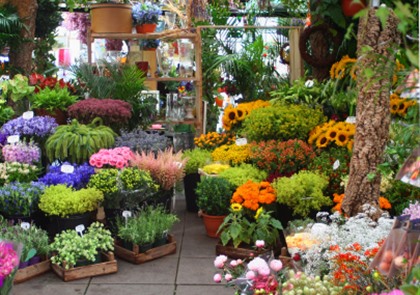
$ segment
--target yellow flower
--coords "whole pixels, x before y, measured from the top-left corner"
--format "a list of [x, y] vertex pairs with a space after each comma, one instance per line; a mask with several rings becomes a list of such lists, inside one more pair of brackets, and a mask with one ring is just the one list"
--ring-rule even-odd
[[238, 212], [242, 210], [242, 205], [238, 203], [233, 203], [231, 204], [231, 208], [234, 212]]
[[326, 133], [326, 135], [327, 139], [331, 141], [335, 139], [339, 130], [337, 128], [333, 127], [329, 129]]
[[349, 137], [346, 131], [342, 130], [340, 131], [338, 131], [336, 136], [335, 139], [335, 143], [339, 146], [343, 147], [346, 146], [349, 140]]
[[325, 134], [324, 134], [320, 136], [319, 136], [316, 142], [316, 146], [319, 148], [325, 148], [329, 143], [329, 141]]
[[256, 212], [255, 216], [253, 217], [256, 219], [258, 219], [261, 214], [264, 210], [261, 206]]
[[335, 78], [335, 74], [336, 68], [339, 62], [334, 63], [331, 67], [330, 71], [330, 75], [331, 79], [334, 79]]
[[247, 111], [246, 107], [245, 107], [240, 104], [239, 104], [236, 110], [237, 121], [243, 121], [247, 115], [248, 112]]
[[353, 148], [354, 142], [354, 140], [349, 140], [347, 144], [347, 149], [351, 152]]

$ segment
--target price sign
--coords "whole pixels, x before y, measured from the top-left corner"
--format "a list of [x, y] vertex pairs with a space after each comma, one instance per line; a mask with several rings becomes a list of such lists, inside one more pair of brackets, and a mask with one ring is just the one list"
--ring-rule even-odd
[[19, 142], [20, 137], [18, 136], [20, 135], [12, 135], [7, 137], [7, 141], [10, 145], [11, 144]]
[[240, 146], [248, 144], [247, 143], [247, 139], [245, 138], [240, 138], [236, 139], [236, 145]]
[[122, 216], [127, 219], [128, 218], [132, 217], [132, 212], [127, 210], [126, 210], [122, 212]]
[[74, 166], [66, 164], [65, 164], [61, 166], [61, 172], [68, 174], [70, 174], [74, 173]]
[[22, 115], [23, 119], [28, 120], [33, 118], [34, 116], [34, 112], [32, 111], [26, 111], [28, 112], [24, 112]]
[[21, 225], [20, 225], [22, 229], [27, 230], [31, 227], [30, 223], [26, 222], [22, 222]]
[[78, 225], [75, 227], [76, 232], [82, 236], [83, 238], [83, 231], [85, 230], [85, 226], [82, 224]]
[[340, 161], [338, 159], [334, 162], [333, 166], [333, 170], [337, 170], [338, 169], [340, 165]]

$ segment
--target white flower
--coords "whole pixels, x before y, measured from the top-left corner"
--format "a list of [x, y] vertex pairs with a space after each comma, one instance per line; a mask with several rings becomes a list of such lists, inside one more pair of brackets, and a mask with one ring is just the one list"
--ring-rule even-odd
[[313, 80], [308, 80], [305, 82], [305, 86], [308, 88], [312, 88], [314, 84]]

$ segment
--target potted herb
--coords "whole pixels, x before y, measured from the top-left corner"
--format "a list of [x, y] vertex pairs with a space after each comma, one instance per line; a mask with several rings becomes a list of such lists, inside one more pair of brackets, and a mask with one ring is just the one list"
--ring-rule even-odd
[[217, 177], [204, 177], [198, 184], [196, 189], [197, 199], [197, 205], [202, 212], [203, 219], [206, 230], [208, 236], [213, 237], [218, 237], [217, 231], [223, 220], [229, 212], [230, 200], [235, 189], [236, 188], [225, 179]]
[[[48, 186], [53, 185], [61, 184], [65, 184], [76, 189], [80, 189], [86, 187], [89, 181], [91, 176], [95, 173], [94, 168], [87, 163], [79, 164], [71, 164], [66, 162], [61, 165], [55, 166], [50, 166], [48, 172], [38, 180]], [[63, 166], [68, 166], [68, 164], [72, 166], [74, 170], [70, 173], [65, 171], [65, 169], [63, 173]]]
[[76, 190], [63, 184], [58, 184], [46, 188], [41, 196], [40, 195], [39, 207], [50, 220], [50, 225], [49, 232], [53, 235], [66, 229], [75, 228], [77, 225], [82, 224], [86, 227], [91, 224], [93, 219], [96, 215], [96, 211], [100, 203], [104, 197], [102, 192], [94, 188], [89, 188]]
[[103, 124], [112, 128], [117, 133], [121, 128], [125, 127], [132, 116], [132, 107], [130, 103], [121, 100], [111, 99], [103, 99], [89, 98], [75, 103], [68, 108], [68, 114], [70, 118], [74, 118], [83, 124], [88, 124], [97, 117], [99, 117], [103, 120]]
[[198, 211], [196, 190], [198, 182], [200, 181], [200, 174], [198, 173], [198, 169], [203, 167], [207, 164], [211, 162], [211, 152], [203, 149], [196, 148], [191, 150], [187, 150], [183, 152], [183, 158], [187, 160], [185, 167], [185, 176], [183, 181], [184, 185], [184, 189], [186, 201], [187, 210], [190, 212], [196, 212]]
[[159, 17], [162, 13], [160, 7], [156, 5], [151, 3], [149, 0], [144, 3], [138, 3], [132, 6], [132, 14], [133, 24], [135, 25], [137, 33], [151, 33], [155, 31], [158, 23]]
[[80, 235], [73, 229], [67, 230], [55, 236], [54, 241], [50, 246], [51, 250], [54, 254], [51, 258], [51, 262], [56, 265], [61, 265], [67, 270], [71, 268], [85, 265], [88, 263], [100, 262], [100, 256], [101, 252], [112, 251], [114, 249], [112, 236], [110, 231], [104, 228], [104, 225], [98, 222], [94, 222], [89, 226], [84, 234]]
[[164, 150], [170, 146], [169, 138], [164, 135], [161, 135], [157, 133], [148, 133], [140, 129], [136, 129], [129, 132], [125, 131], [121, 131], [121, 135], [115, 139], [115, 146], [120, 147], [129, 147], [132, 151], [137, 152], [144, 152], [149, 153], [151, 152], [157, 154], [158, 151]]

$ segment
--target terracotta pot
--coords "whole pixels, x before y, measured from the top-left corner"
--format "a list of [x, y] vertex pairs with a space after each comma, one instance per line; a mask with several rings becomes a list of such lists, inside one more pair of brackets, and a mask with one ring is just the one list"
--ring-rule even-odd
[[202, 213], [203, 220], [206, 230], [207, 236], [214, 238], [219, 238], [220, 234], [217, 234], [217, 232], [221, 224], [223, 223], [224, 219], [227, 216], [216, 216], [208, 215], [204, 213]]
[[361, 2], [357, 2], [353, 0], [341, 0], [341, 5], [343, 13], [345, 16], [350, 17], [354, 16], [355, 14], [361, 10], [366, 7], [366, 1], [364, 0], [359, 1]]
[[221, 99], [217, 97], [216, 96], [215, 101], [217, 106], [219, 107], [223, 107], [223, 99]]
[[151, 33], [155, 32], [157, 25], [158, 24], [144, 24], [140, 25], [136, 25], [136, 29], [137, 33], [142, 33], [144, 34]]
[[132, 7], [130, 4], [106, 3], [99, 4], [91, 4], [91, 28], [92, 32], [97, 33], [132, 33], [132, 19], [131, 15]]

